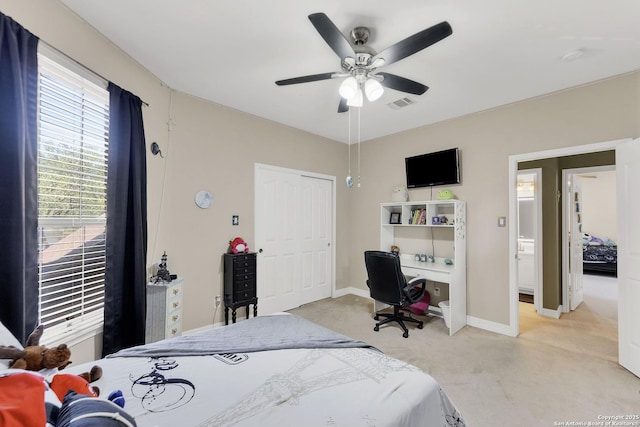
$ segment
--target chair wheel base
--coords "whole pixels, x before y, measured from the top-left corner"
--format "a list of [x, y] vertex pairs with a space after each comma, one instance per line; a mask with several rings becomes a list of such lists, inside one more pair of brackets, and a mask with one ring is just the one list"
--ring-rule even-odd
[[403, 334], [404, 339], [405, 338], [408, 338], [409, 335], [407, 331], [406, 330]]
[[377, 314], [374, 316], [374, 320], [377, 320], [375, 321], [379, 320], [379, 316]]
[[374, 327], [374, 331], [379, 331], [379, 325], [377, 325]]
[[423, 324], [421, 323], [417, 325], [418, 330], [419, 329], [423, 329]]

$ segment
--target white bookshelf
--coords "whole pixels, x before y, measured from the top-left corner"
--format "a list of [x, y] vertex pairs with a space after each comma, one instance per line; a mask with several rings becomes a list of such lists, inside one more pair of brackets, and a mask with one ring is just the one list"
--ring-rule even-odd
[[[466, 325], [466, 207], [464, 201], [454, 200], [439, 200], [437, 201], [399, 202], [383, 203], [380, 206], [380, 250], [389, 251], [393, 245], [400, 246], [401, 263], [404, 274], [408, 276], [422, 277], [448, 286], [450, 313], [450, 336]], [[434, 256], [434, 263], [414, 260], [416, 253]], [[436, 234], [441, 236], [438, 248], [434, 250], [433, 239]], [[391, 223], [392, 214], [400, 214], [399, 223]], [[422, 221], [415, 221], [421, 215], [414, 212], [424, 212]], [[445, 264], [445, 259], [452, 260], [452, 265]], [[407, 247], [411, 249], [408, 253], [402, 250]], [[433, 311], [441, 311], [433, 307], [429, 307]]]

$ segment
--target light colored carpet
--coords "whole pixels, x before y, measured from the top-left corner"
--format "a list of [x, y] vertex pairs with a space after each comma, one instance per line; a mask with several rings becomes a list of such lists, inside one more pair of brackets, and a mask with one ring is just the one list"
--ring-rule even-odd
[[[617, 364], [617, 313], [612, 317], [612, 305], [601, 302], [597, 283], [596, 290], [585, 293], [585, 302], [575, 311], [562, 316], [559, 320], [538, 316], [532, 304], [520, 303], [520, 337], [513, 338], [467, 326], [451, 338], [441, 318], [415, 316], [426, 321], [423, 330], [409, 325], [409, 338], [403, 338], [401, 328], [385, 324], [378, 333], [373, 331], [372, 302], [365, 298], [349, 295], [334, 299], [326, 299], [291, 310], [291, 312], [356, 339], [367, 341], [387, 354], [416, 365], [434, 377], [459, 408], [470, 426], [554, 426], [561, 422], [598, 422], [601, 415], [640, 414], [640, 380]], [[597, 312], [601, 305], [605, 314]]]

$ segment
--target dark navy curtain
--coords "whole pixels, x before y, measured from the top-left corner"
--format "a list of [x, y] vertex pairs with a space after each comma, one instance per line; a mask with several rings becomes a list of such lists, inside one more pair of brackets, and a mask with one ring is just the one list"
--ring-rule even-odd
[[38, 321], [37, 210], [37, 80], [38, 76], [37, 55], [38, 38], [7, 16], [0, 13], [0, 204], [0, 321], [23, 343]]
[[107, 184], [107, 212], [106, 257], [103, 356], [126, 347], [144, 343], [145, 335], [146, 300], [147, 207], [146, 184], [146, 155], [142, 113], [142, 101], [136, 96], [109, 82], [110, 104], [109, 157]]

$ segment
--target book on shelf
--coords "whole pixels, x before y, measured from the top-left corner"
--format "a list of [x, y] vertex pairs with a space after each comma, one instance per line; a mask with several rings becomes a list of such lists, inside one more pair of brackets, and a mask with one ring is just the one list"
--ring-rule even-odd
[[409, 224], [414, 225], [422, 225], [426, 224], [426, 209], [413, 209], [410, 213]]
[[423, 225], [426, 224], [426, 209], [421, 209], [420, 211], [420, 215], [417, 223]]

